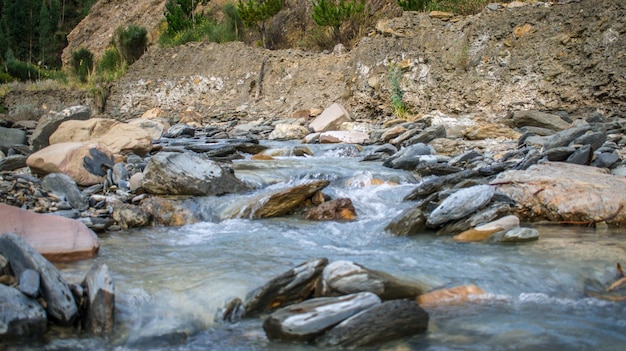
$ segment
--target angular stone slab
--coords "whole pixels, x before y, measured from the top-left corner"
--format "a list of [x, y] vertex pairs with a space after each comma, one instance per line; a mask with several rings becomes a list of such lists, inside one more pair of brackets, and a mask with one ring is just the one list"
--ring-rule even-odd
[[83, 285], [87, 294], [86, 310], [83, 322], [86, 331], [97, 336], [107, 335], [112, 332], [114, 324], [115, 298], [115, 293], [114, 286], [109, 267], [103, 263], [95, 263], [86, 276]]
[[38, 272], [32, 269], [26, 269], [20, 274], [19, 279], [19, 284], [18, 289], [27, 296], [32, 298], [36, 298], [39, 294], [40, 284], [40, 277]]
[[426, 229], [426, 217], [420, 207], [410, 208], [405, 210], [390, 222], [385, 228], [386, 231], [398, 236], [406, 236], [418, 234]]
[[334, 296], [354, 293], [359, 292], [370, 292], [378, 295], [381, 299], [386, 300], [402, 298], [414, 298], [422, 293], [425, 289], [420, 283], [405, 281], [386, 273], [366, 268], [353, 262], [340, 260], [328, 264], [324, 269], [321, 282], [316, 292], [316, 296]]
[[35, 300], [27, 297], [17, 289], [0, 284], [0, 340], [13, 339], [27, 336], [31, 337], [44, 335], [47, 327], [47, 322], [46, 313], [42, 306]]
[[30, 142], [34, 150], [37, 151], [44, 148], [50, 144], [49, 138], [63, 122], [71, 120], [88, 120], [92, 112], [88, 106], [78, 106], [74, 106], [67, 108], [60, 112], [50, 112], [40, 118], [36, 128], [30, 138]]
[[337, 297], [326, 297], [311, 299], [304, 302], [286, 307], [275, 312], [264, 321], [263, 328], [267, 336], [271, 340], [296, 341], [302, 342], [311, 341], [338, 323], [362, 311], [381, 303], [380, 298], [373, 293], [363, 292]]
[[84, 196], [73, 179], [67, 175], [62, 173], [51, 173], [44, 177], [41, 184], [42, 188], [46, 191], [54, 194], [60, 198], [66, 199], [70, 204], [74, 208], [81, 211], [86, 210], [89, 206], [88, 200]]
[[318, 116], [310, 123], [309, 127], [316, 132], [323, 132], [333, 130], [338, 130], [341, 123], [351, 121], [350, 115], [345, 109], [344, 107], [337, 103], [333, 103], [332, 105], [327, 108]]
[[328, 263], [327, 258], [317, 258], [305, 262], [289, 270], [274, 278], [264, 285], [250, 292], [247, 296], [244, 303], [245, 317], [250, 317], [260, 313], [272, 310], [286, 305], [300, 302], [311, 296], [314, 291], [318, 281], [324, 268]]
[[71, 326], [78, 316], [78, 309], [75, 300], [67, 283], [63, 278], [58, 270], [48, 261], [18, 236], [14, 234], [5, 234], [0, 237], [0, 254], [4, 255], [10, 262], [12, 269], [16, 276], [20, 276], [25, 270], [30, 269], [37, 271], [39, 273], [41, 281], [41, 295], [47, 304], [46, 312], [50, 319], [64, 326]]
[[534, 220], [543, 220], [563, 222], [592, 223], [596, 221], [603, 221], [608, 224], [621, 226], [626, 225], [626, 178], [622, 176], [611, 175], [607, 170], [591, 167], [572, 164], [552, 162], [545, 162], [532, 166], [524, 171], [506, 171], [499, 175], [492, 183], [498, 190], [516, 201], [519, 216], [523, 219]]
[[429, 319], [429, 314], [415, 302], [410, 300], [401, 299], [381, 303], [345, 320], [317, 339], [316, 344], [323, 347], [344, 347], [348, 348], [378, 345], [393, 340], [418, 334], [427, 330]]
[[431, 213], [428, 217], [427, 223], [431, 226], [437, 226], [446, 222], [463, 218], [471, 214], [489, 203], [495, 192], [495, 188], [488, 185], [477, 185], [471, 187], [462, 189], [457, 191], [448, 197], [436, 208]]

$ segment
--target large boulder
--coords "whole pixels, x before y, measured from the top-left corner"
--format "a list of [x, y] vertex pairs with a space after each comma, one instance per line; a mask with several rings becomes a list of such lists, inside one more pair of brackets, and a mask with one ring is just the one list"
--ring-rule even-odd
[[228, 193], [236, 193], [246, 190], [247, 186], [230, 171], [212, 161], [190, 153], [161, 152], [151, 157], [148, 162], [144, 171], [143, 188], [147, 193], [161, 195], [195, 195], [199, 196], [214, 195], [220, 195]]
[[352, 348], [378, 345], [385, 342], [418, 334], [427, 330], [429, 319], [428, 313], [413, 301], [404, 299], [383, 302], [359, 313], [345, 320], [320, 337], [316, 339], [316, 344], [325, 347], [339, 347]]
[[41, 281], [41, 297], [46, 301], [46, 311], [49, 318], [61, 325], [66, 326], [71, 326], [78, 316], [78, 308], [68, 284], [63, 278], [58, 270], [48, 261], [31, 247], [28, 243], [18, 236], [14, 234], [5, 234], [0, 237], [0, 253], [8, 259], [15, 275], [20, 276], [25, 270], [30, 269], [37, 271], [39, 273]]
[[49, 138], [63, 122], [71, 120], [88, 120], [92, 112], [88, 106], [72, 106], [60, 112], [54, 112], [52, 111], [44, 115], [40, 118], [36, 128], [30, 138], [30, 142], [33, 150], [37, 151], [44, 148], [50, 144]]
[[32, 172], [42, 176], [52, 173], [63, 173], [74, 179], [78, 185], [85, 186], [89, 186], [102, 183], [106, 174], [105, 168], [113, 167], [114, 163], [114, 156], [105, 146], [97, 143], [92, 144], [88, 144], [80, 142], [70, 142], [51, 145], [30, 155], [26, 162]]
[[312, 295], [322, 271], [328, 263], [327, 258], [317, 258], [305, 262], [285, 272], [274, 278], [262, 286], [250, 292], [245, 299], [245, 316], [250, 317], [260, 313], [270, 311], [291, 304], [301, 302]]
[[556, 131], [564, 130], [569, 128], [570, 124], [562, 119], [557, 115], [534, 110], [529, 110], [525, 111], [516, 111], [513, 115], [513, 123], [518, 127], [523, 127], [527, 126], [534, 127], [545, 128]]
[[311, 341], [342, 321], [362, 311], [381, 303], [380, 297], [368, 292], [362, 292], [338, 297], [326, 297], [311, 299], [298, 304], [288, 306], [273, 313], [263, 322], [263, 328], [269, 340], [298, 341], [302, 342]]
[[87, 258], [95, 256], [99, 248], [98, 237], [82, 223], [76, 220], [58, 216], [40, 214], [4, 204], [0, 204], [0, 234], [9, 233], [14, 233], [18, 235], [38, 252], [47, 258], [54, 261], [68, 261]]
[[333, 103], [332, 105], [327, 108], [308, 125], [315, 132], [324, 132], [334, 130], [339, 130], [342, 123], [351, 121], [350, 115], [344, 107], [337, 103]]
[[152, 148], [152, 135], [142, 128], [142, 124], [134, 124], [122, 123], [111, 119], [99, 118], [94, 118], [87, 120], [72, 120], [63, 122], [49, 138], [50, 144], [69, 142], [97, 142], [104, 145], [112, 152], [118, 154], [124, 154], [133, 153], [142, 156], [148, 153]]
[[4, 340], [13, 338], [42, 336], [45, 332], [47, 327], [47, 319], [45, 310], [37, 301], [26, 296], [17, 289], [0, 284], [0, 339]]
[[545, 162], [530, 167], [526, 170], [519, 171], [511, 170], [501, 173], [492, 183], [498, 190], [516, 201], [518, 209], [518, 215], [523, 219], [592, 224], [599, 221], [614, 225], [622, 226], [626, 224], [626, 177], [611, 175], [607, 170], [573, 164], [553, 162]]
[[413, 299], [424, 292], [424, 287], [421, 283], [405, 281], [384, 272], [373, 270], [352, 262], [340, 260], [332, 262], [325, 267], [322, 274], [322, 278], [316, 292], [316, 296], [335, 296], [367, 291], [375, 294], [384, 300], [388, 300], [402, 298], [409, 298]]

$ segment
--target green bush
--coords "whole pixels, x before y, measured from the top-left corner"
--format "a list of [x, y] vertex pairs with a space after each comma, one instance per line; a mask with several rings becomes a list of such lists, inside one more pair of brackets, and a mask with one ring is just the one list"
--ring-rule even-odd
[[213, 13], [196, 16], [194, 25], [176, 32], [164, 31], [159, 39], [159, 44], [163, 47], [171, 47], [181, 45], [190, 42], [196, 42], [205, 40], [219, 43], [238, 40], [243, 24], [235, 5], [231, 3], [226, 3], [221, 10], [223, 17]]
[[16, 78], [5, 72], [0, 72], [0, 84], [5, 84], [16, 80]]
[[398, 5], [404, 10], [407, 11], [426, 11], [428, 8], [428, 4], [430, 0], [397, 0]]
[[240, 16], [244, 24], [251, 27], [256, 27], [260, 34], [263, 47], [268, 49], [267, 36], [267, 21], [273, 17], [282, 9], [283, 5], [282, 0], [238, 0], [237, 8]]
[[[468, 15], [475, 14], [481, 11], [492, 0], [397, 0], [398, 5], [402, 7], [406, 11], [439, 11], [450, 12], [461, 15]], [[510, 2], [506, 0], [502, 2]]]
[[109, 46], [105, 51], [102, 57], [96, 66], [96, 73], [99, 80], [108, 81], [114, 81], [120, 78], [125, 72], [125, 66], [121, 56], [117, 49], [113, 46]]
[[72, 53], [71, 66], [75, 74], [82, 83], [87, 82], [89, 76], [93, 68], [93, 54], [87, 49], [82, 47]]
[[195, 5], [197, 5], [198, 1], [194, 2], [193, 0], [169, 0], [165, 5], [165, 11], [164, 15], [168, 25], [168, 31], [172, 34], [185, 30], [188, 28], [193, 26], [193, 13]]
[[131, 24], [126, 27], [118, 27], [115, 32], [115, 45], [118, 51], [124, 59], [129, 65], [133, 63], [141, 57], [146, 50], [148, 45], [147, 32], [146, 28], [132, 24]]
[[406, 105], [403, 99], [404, 93], [401, 87], [402, 78], [402, 74], [401, 69], [396, 65], [394, 64], [389, 66], [389, 76], [391, 99], [391, 106], [393, 114], [397, 117], [403, 119], [406, 117], [407, 111]]
[[365, 7], [364, 0], [357, 1], [353, 0], [347, 2], [344, 0], [313, 0], [313, 4], [312, 17], [316, 24], [320, 26], [325, 26], [332, 27], [336, 44], [341, 43], [341, 34], [340, 30], [342, 23], [343, 23], [357, 16], [364, 11]]
[[16, 60], [11, 60], [5, 63], [5, 72], [12, 77], [23, 82], [30, 81], [34, 81], [41, 78], [44, 78], [42, 73], [35, 65]]

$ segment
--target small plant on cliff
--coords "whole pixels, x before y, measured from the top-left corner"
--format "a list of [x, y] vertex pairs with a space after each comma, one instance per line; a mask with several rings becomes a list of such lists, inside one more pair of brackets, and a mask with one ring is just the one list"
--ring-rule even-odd
[[195, 6], [198, 4], [199, 0], [169, 0], [165, 5], [165, 11], [164, 15], [168, 25], [168, 31], [175, 33], [186, 29], [193, 26], [195, 20], [194, 15]]
[[428, 8], [428, 4], [430, 0], [397, 0], [398, 5], [404, 10], [407, 11], [426, 11]]
[[357, 4], [356, 0], [347, 1], [343, 0], [313, 0], [313, 6], [312, 17], [316, 24], [320, 26], [327, 26], [332, 28], [336, 44], [341, 43], [341, 25], [346, 21], [356, 16], [364, 11], [365, 7], [364, 0], [360, 0]]
[[98, 76], [98, 80], [109, 82], [115, 81], [123, 76], [126, 70], [126, 66], [123, 61], [121, 56], [117, 49], [113, 46], [109, 46], [105, 51], [103, 55], [100, 60], [96, 66], [96, 75]]
[[267, 30], [266, 25], [267, 21], [278, 13], [282, 9], [283, 5], [282, 0], [238, 0], [237, 8], [241, 19], [245, 25], [257, 28], [262, 38], [262, 44], [264, 48], [268, 48], [267, 39]]
[[401, 69], [397, 65], [393, 64], [389, 66], [388, 71], [390, 87], [391, 99], [391, 106], [393, 114], [399, 118], [406, 119], [407, 110], [406, 105], [403, 99], [404, 92], [401, 87], [402, 75]]
[[78, 78], [81, 83], [86, 83], [93, 68], [93, 54], [86, 48], [82, 47], [72, 53], [71, 62], [71, 66], [74, 72]]
[[114, 42], [117, 49], [126, 62], [130, 65], [140, 58], [146, 50], [148, 42], [146, 28], [132, 24], [125, 27], [123, 26], [118, 27], [115, 32], [115, 38]]

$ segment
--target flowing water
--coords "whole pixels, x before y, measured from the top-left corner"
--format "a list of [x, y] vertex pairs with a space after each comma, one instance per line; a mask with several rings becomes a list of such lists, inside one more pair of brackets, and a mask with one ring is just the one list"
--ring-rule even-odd
[[[552, 226], [538, 227], [541, 237], [537, 242], [507, 245], [455, 242], [450, 238], [427, 233], [410, 237], [395, 237], [384, 231], [385, 225], [410, 204], [400, 201], [419, 181], [409, 172], [387, 169], [376, 163], [359, 163], [358, 151], [352, 147], [316, 146], [315, 157], [283, 157], [273, 161], [237, 161], [234, 166], [237, 176], [256, 187], [279, 187], [287, 183], [294, 184], [307, 179], [328, 179], [332, 182], [325, 192], [333, 197], [351, 197], [359, 217], [355, 222], [311, 222], [289, 217], [262, 220], [220, 219], [220, 210], [242, 195], [188, 199], [188, 205], [203, 217], [203, 222], [182, 227], [152, 228], [107, 233], [101, 236], [101, 251], [96, 260], [107, 263], [113, 272], [116, 291], [116, 333], [107, 340], [57, 336], [44, 344], [19, 345], [18, 349], [209, 350], [317, 350], [315, 346], [269, 342], [264, 335], [259, 318], [225, 326], [214, 322], [214, 314], [230, 298], [239, 297], [295, 265], [315, 257], [326, 257], [330, 260], [348, 260], [406, 279], [421, 281], [434, 288], [474, 283], [487, 292], [466, 304], [429, 309], [430, 323], [427, 333], [384, 345], [383, 350], [614, 350], [626, 346], [626, 303], [611, 302], [585, 296], [584, 291], [591, 286], [600, 290], [616, 276], [615, 262], [626, 262], [626, 234], [623, 230]], [[80, 281], [93, 262], [89, 260], [61, 267], [70, 280]], [[372, 179], [385, 180], [385, 184], [371, 185]]]

